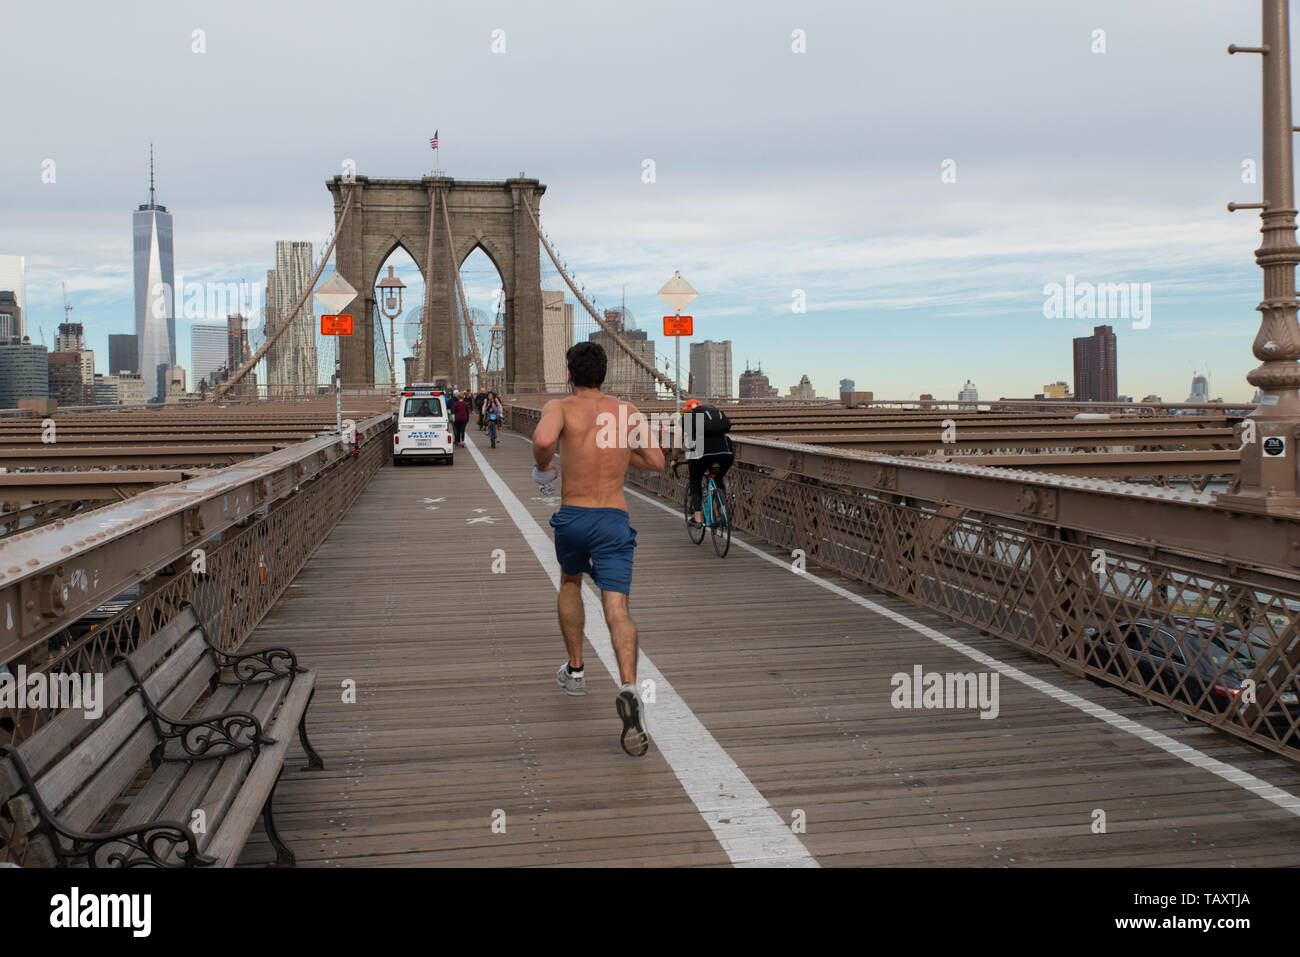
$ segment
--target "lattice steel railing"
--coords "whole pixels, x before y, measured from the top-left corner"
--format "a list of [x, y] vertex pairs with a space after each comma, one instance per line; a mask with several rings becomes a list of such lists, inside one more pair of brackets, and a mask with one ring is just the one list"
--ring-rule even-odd
[[[192, 603], [208, 627], [210, 636], [225, 650], [234, 650], [244, 642], [337, 522], [348, 511], [385, 458], [391, 440], [389, 431], [382, 431], [360, 445], [357, 458], [344, 457], [251, 520], [204, 545], [206, 572], [194, 574], [188, 561], [174, 563], [171, 574], [157, 575], [146, 594], [110, 619], [75, 640], [43, 664], [27, 666], [27, 674], [82, 674], [107, 671], [114, 656], [131, 650], [168, 623], [185, 603]], [[50, 714], [44, 709], [0, 710], [0, 727], [7, 739], [22, 740], [43, 724]]]

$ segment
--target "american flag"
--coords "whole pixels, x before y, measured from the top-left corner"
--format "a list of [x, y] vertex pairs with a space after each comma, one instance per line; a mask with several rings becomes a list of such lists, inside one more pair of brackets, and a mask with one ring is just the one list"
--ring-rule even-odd
[[431, 148], [436, 150], [438, 147], [438, 132], [439, 131], [435, 130], [435, 134], [430, 139], [430, 144]]

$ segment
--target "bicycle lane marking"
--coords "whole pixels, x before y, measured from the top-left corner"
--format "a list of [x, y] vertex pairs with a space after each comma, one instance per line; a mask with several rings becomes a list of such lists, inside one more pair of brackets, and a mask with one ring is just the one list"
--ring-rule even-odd
[[[638, 681], [648, 678], [654, 681], [656, 701], [647, 711], [647, 724], [652, 740], [728, 856], [736, 866], [820, 866], [800, 840], [717, 741], [642, 649], [638, 661]], [[552, 540], [468, 437], [466, 448], [556, 588], [560, 586], [560, 571]], [[617, 664], [598, 593], [586, 580], [582, 590], [586, 622], [586, 637], [617, 686], [618, 682]]]
[[[938, 631], [830, 582], [809, 574], [797, 576], [823, 588], [969, 658], [1015, 681], [1130, 734], [1196, 767], [1200, 768], [1244, 789], [1300, 818], [1300, 797], [1225, 762], [1219, 761], [1188, 745], [1080, 696], [1032, 676]], [[735, 537], [734, 528], [731, 543], [789, 572], [789, 563]], [[681, 520], [680, 514], [661, 500], [650, 497], [634, 489], [625, 487], [625, 492], [666, 511]]]

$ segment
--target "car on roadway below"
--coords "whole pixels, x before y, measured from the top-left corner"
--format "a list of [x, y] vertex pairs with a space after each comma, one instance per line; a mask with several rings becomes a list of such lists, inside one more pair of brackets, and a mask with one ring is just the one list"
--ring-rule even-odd
[[[1247, 634], [1231, 623], [1207, 618], [1176, 615], [1162, 622], [1147, 618], [1117, 621], [1112, 628], [1102, 631], [1089, 627], [1084, 634], [1084, 662], [1119, 677], [1135, 677], [1152, 690], [1218, 714], [1247, 713], [1248, 707], [1239, 699], [1248, 678], [1259, 682], [1258, 696], [1267, 709], [1263, 722], [1284, 739], [1293, 735], [1292, 728], [1300, 728], [1300, 678], [1285, 679], [1285, 659], [1275, 660], [1263, 675], [1259, 673], [1259, 661], [1272, 651], [1267, 628], [1259, 625]], [[1264, 683], [1277, 687], [1275, 694], [1265, 694]]]

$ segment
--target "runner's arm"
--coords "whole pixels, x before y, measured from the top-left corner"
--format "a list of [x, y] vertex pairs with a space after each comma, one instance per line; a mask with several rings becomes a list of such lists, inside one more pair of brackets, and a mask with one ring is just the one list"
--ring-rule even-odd
[[564, 422], [563, 410], [558, 400], [552, 400], [544, 406], [541, 417], [535, 429], [533, 439], [533, 449], [535, 462], [539, 470], [544, 472], [549, 469], [555, 454]]
[[629, 418], [629, 430], [630, 464], [636, 467], [662, 472], [665, 468], [665, 460], [663, 452], [652, 435], [645, 416], [635, 410]]

